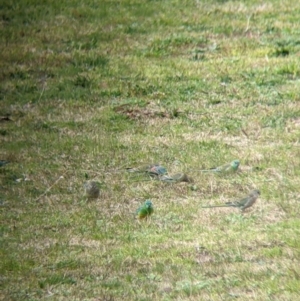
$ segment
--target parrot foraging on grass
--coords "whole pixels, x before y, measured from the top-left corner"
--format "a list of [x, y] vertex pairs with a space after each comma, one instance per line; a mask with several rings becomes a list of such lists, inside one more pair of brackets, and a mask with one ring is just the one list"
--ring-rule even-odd
[[255, 203], [258, 198], [260, 194], [260, 191], [256, 189], [252, 191], [251, 191], [248, 196], [244, 198], [237, 201], [231, 202], [225, 202], [227, 203], [220, 205], [204, 206], [201, 208], [206, 208], [225, 207], [234, 207], [239, 208], [242, 212], [246, 209], [250, 207]]
[[240, 162], [239, 160], [233, 160], [232, 162], [215, 168], [213, 168], [206, 170], [200, 170], [203, 172], [214, 172], [222, 174], [230, 173], [235, 172], [238, 170]]
[[153, 205], [151, 201], [152, 200], [146, 200], [143, 205], [138, 208], [136, 212], [138, 218], [141, 219], [148, 218], [154, 211]]
[[163, 175], [167, 173], [167, 172], [166, 168], [160, 165], [156, 165], [152, 166], [149, 170], [146, 171], [151, 175]]
[[84, 184], [85, 194], [88, 199], [97, 198], [98, 198], [100, 194], [99, 183], [94, 181], [88, 181]]

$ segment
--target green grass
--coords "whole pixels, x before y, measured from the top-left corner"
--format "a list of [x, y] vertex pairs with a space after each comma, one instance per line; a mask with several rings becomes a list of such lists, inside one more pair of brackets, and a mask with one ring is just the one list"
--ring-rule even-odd
[[[0, 300], [233, 300], [298, 300], [300, 287], [299, 199], [300, 69], [299, 56], [300, 46], [299, 31], [300, 5], [297, 0], [249, 1], [242, 3], [235, 1], [82, 1], [74, 0], [66, 2], [25, 0], [14, 3], [6, 1], [0, 4], [0, 144], [0, 159], [12, 162], [0, 168], [0, 257]], [[170, 174], [185, 172], [194, 179], [194, 183], [166, 184], [126, 172], [125, 168], [156, 162], [166, 166]], [[243, 215], [233, 208], [202, 209], [202, 205], [221, 203], [244, 196], [253, 188], [261, 189], [261, 198]], [[241, 173], [222, 177], [196, 171], [229, 162], [234, 159], [241, 159]], [[86, 201], [82, 185], [87, 178], [99, 181], [102, 187], [100, 200]], [[148, 221], [136, 221], [134, 211], [148, 198], [152, 200], [156, 211]]]

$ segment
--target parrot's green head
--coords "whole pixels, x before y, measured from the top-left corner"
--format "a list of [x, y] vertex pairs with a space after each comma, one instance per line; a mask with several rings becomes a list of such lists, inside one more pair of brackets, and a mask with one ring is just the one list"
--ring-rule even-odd
[[231, 162], [231, 165], [234, 170], [238, 169], [240, 162], [239, 160], [235, 160]]

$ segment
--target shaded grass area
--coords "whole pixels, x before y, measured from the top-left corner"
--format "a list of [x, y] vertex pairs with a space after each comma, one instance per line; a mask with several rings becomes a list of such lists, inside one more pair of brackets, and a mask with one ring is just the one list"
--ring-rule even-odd
[[[120, 1], [74, 1], [67, 4], [50, 1], [22, 1], [16, 4], [5, 0], [0, 6], [0, 52], [0, 117], [1, 160], [10, 160], [10, 164], [0, 167], [1, 300], [218, 300], [222, 299], [257, 300], [298, 300], [300, 270], [297, 264], [299, 257], [299, 144], [300, 122], [299, 95], [299, 55], [300, 45], [298, 23], [300, 7], [297, 1], [248, 1], [246, 5], [235, 1]], [[159, 162], [168, 168], [169, 175], [184, 171], [194, 179], [194, 183], [165, 184], [143, 175], [128, 174], [124, 168]], [[261, 196], [256, 205], [243, 215], [231, 208], [202, 209], [201, 205], [221, 203], [243, 197], [253, 188], [260, 188]], [[223, 176], [204, 174], [198, 170], [220, 165], [240, 158], [242, 168], [238, 174]], [[83, 195], [83, 184], [87, 177], [103, 183], [99, 201], [88, 202]], [[136, 209], [147, 198], [151, 198], [156, 212], [148, 221], [138, 221], [133, 217]]]

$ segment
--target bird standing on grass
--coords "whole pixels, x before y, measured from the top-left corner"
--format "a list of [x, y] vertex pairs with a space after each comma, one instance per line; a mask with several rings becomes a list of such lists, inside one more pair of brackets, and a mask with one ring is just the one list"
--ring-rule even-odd
[[146, 200], [143, 205], [138, 208], [136, 212], [137, 213], [137, 217], [140, 219], [148, 218], [154, 211], [153, 205], [151, 201], [152, 200]]
[[255, 203], [258, 198], [260, 194], [260, 191], [256, 189], [252, 191], [251, 191], [248, 196], [240, 200], [232, 202], [228, 202], [224, 204], [220, 205], [204, 206], [201, 208], [207, 208], [224, 207], [232, 207], [241, 208], [239, 209], [243, 212], [246, 209], [250, 207]]
[[166, 174], [167, 172], [166, 168], [162, 166], [157, 164], [158, 165], [151, 166], [147, 172], [151, 175], [157, 176]]
[[215, 168], [213, 168], [206, 170], [200, 170], [203, 172], [214, 172], [222, 174], [230, 173], [235, 172], [238, 170], [240, 162], [239, 160], [233, 160], [232, 162]]
[[100, 194], [99, 183], [94, 181], [88, 181], [84, 184], [85, 194], [88, 199], [98, 198]]

